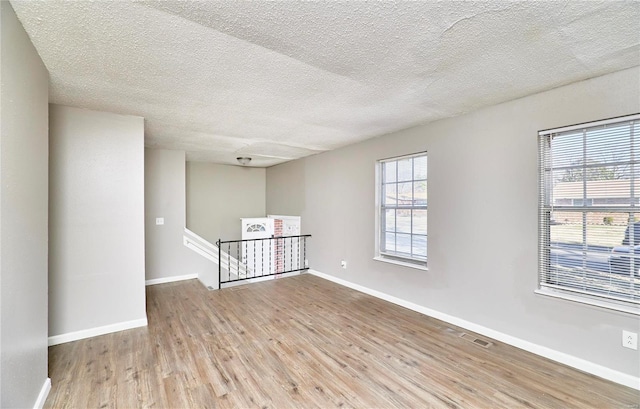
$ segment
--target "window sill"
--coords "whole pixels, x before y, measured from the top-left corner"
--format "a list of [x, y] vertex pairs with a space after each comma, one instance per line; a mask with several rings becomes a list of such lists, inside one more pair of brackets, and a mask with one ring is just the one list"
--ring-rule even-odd
[[635, 307], [614, 303], [616, 302], [609, 302], [602, 300], [592, 299], [588, 297], [566, 293], [543, 288], [534, 291], [537, 295], [547, 296], [585, 304], [616, 311], [634, 315], [640, 315], [640, 307]]
[[374, 260], [391, 264], [403, 266], [407, 267], [424, 271], [428, 271], [428, 267], [427, 266], [423, 266], [408, 262], [406, 262], [394, 259], [386, 258], [381, 256], [377, 256], [373, 258]]

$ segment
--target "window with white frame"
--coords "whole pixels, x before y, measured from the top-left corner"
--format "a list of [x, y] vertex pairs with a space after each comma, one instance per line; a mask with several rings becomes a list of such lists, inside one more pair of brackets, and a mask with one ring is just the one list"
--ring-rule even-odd
[[539, 205], [539, 292], [636, 314], [640, 314], [640, 114], [539, 132], [539, 158], [540, 180]]
[[411, 155], [382, 160], [378, 161], [378, 180], [377, 185], [378, 199], [377, 223], [378, 229], [377, 252], [377, 259], [395, 262], [403, 262], [422, 267], [426, 267], [427, 259], [427, 153], [419, 153]]

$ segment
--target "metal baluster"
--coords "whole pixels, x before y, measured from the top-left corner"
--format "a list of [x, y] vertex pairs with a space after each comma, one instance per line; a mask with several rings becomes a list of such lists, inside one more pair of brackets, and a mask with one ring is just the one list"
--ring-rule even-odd
[[241, 259], [240, 251], [240, 241], [236, 242], [237, 253], [237, 257], [236, 261], [237, 265], [237, 273], [238, 279], [240, 276], [240, 257]]
[[228, 274], [230, 277], [231, 273], [231, 248], [232, 242], [229, 242], [228, 245], [226, 258], [226, 262], [228, 270]]
[[306, 261], [306, 237], [304, 237], [303, 242], [304, 249], [303, 250], [303, 258], [304, 266], [305, 270], [307, 268]]
[[220, 263], [221, 255], [221, 247], [220, 249], [221, 244], [221, 240], [219, 239], [217, 243], [218, 249], [218, 266], [219, 264], [218, 273], [219, 273], [218, 275], [219, 281], [218, 279], [219, 286], [218, 286], [220, 289], [221, 279], [221, 261]]
[[261, 276], [265, 275], [264, 274], [264, 240], [262, 240], [260, 241], [261, 245]]
[[272, 257], [272, 238], [270, 238], [269, 241], [269, 273], [271, 276], [272, 272], [272, 264], [273, 266]]
[[297, 257], [297, 266], [296, 264], [297, 270], [300, 270], [300, 254], [301, 256], [300, 247], [300, 236], [298, 236], [297, 239], [297, 248], [298, 252]]
[[253, 249], [254, 253], [253, 262], [254, 266], [253, 273], [253, 277], [257, 276], [256, 275], [256, 242], [257, 241], [253, 240]]
[[[283, 251], [282, 238], [279, 238], [278, 240], [280, 244], [279, 245], [277, 249], [277, 250], [279, 254], [278, 255], [277, 262], [275, 263], [283, 262], [283, 256], [284, 258]], [[282, 271], [282, 267], [277, 264], [277, 273], [281, 273]]]

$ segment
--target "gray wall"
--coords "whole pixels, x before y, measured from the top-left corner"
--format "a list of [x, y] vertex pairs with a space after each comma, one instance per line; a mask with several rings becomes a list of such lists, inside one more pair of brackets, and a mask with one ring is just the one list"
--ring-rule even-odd
[[48, 189], [48, 73], [26, 33], [17, 19], [9, 2], [3, 1], [0, 5], [1, 25], [0, 75], [1, 79], [0, 126], [1, 130], [0, 145], [0, 408], [33, 407], [47, 377], [47, 315]]
[[50, 109], [50, 238], [49, 281], [50, 291], [49, 314], [49, 335], [54, 336], [137, 320], [146, 319], [145, 303], [144, 192], [144, 155], [143, 144], [144, 118], [74, 108], [51, 104]]
[[[181, 257], [175, 252], [182, 252], [183, 245], [182, 240], [186, 220], [185, 183], [185, 168], [186, 164], [184, 151], [161, 150], [145, 149], [145, 240], [146, 280], [185, 275], [184, 266], [181, 262]], [[163, 217], [165, 225], [156, 225], [154, 220], [158, 217]]]
[[265, 204], [266, 173], [264, 168], [256, 168], [213, 164], [201, 162], [187, 162], [187, 227], [194, 232], [213, 243], [221, 238], [229, 240], [241, 238], [240, 218], [247, 217], [266, 217]]
[[[184, 246], [183, 241], [183, 235], [186, 219], [186, 206], [185, 202], [186, 180], [185, 172], [186, 166], [184, 151], [145, 149], [145, 246], [146, 280], [169, 278], [187, 275], [217, 272], [217, 267], [196, 253]], [[163, 217], [165, 225], [156, 225], [154, 220], [158, 217]]]
[[[574, 84], [456, 117], [413, 128], [330, 152], [267, 169], [267, 212], [278, 214], [301, 214], [304, 233], [312, 234], [309, 259], [311, 268], [446, 314], [637, 377], [640, 373], [640, 353], [621, 347], [621, 329], [639, 330], [639, 317], [534, 294], [537, 284], [537, 130], [640, 112], [640, 68], [635, 68]], [[429, 157], [429, 272], [374, 261], [375, 160], [427, 150]], [[340, 269], [340, 259], [348, 260], [347, 270]]]

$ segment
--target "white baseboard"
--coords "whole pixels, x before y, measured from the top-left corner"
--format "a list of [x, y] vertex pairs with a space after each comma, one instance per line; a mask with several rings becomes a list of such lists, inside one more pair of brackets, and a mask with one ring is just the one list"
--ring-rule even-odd
[[435, 310], [362, 286], [315, 270], [309, 270], [309, 273], [322, 278], [398, 305], [420, 313], [491, 338], [566, 365], [625, 386], [640, 390], [640, 378], [632, 376], [592, 362], [521, 339]]
[[47, 378], [44, 382], [40, 392], [36, 401], [34, 405], [34, 409], [42, 409], [44, 406], [46, 400], [51, 389], [51, 379]]
[[52, 336], [48, 337], [48, 345], [51, 346], [74, 341], [106, 334], [145, 326], [149, 325], [146, 317], [142, 319], [134, 320], [98, 327]]
[[198, 278], [198, 274], [189, 274], [185, 275], [160, 278], [147, 280], [145, 282], [145, 286], [174, 282], [178, 281], [194, 279]]

